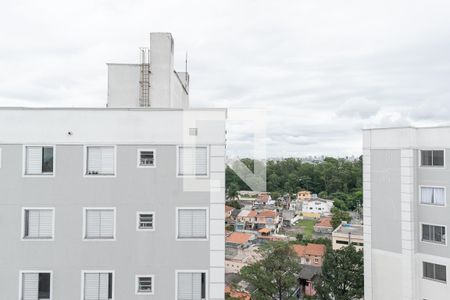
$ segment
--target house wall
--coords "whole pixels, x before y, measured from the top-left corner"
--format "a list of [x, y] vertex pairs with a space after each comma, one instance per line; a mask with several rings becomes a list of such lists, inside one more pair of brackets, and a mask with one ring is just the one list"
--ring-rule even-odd
[[[196, 139], [210, 148], [210, 176], [202, 180], [184, 179], [176, 176], [177, 162], [177, 145], [194, 141], [182, 133], [183, 116], [180, 111], [69, 109], [0, 109], [0, 146], [1, 152], [0, 187], [2, 191], [0, 206], [0, 231], [5, 247], [0, 247], [0, 281], [2, 285], [1, 299], [19, 299], [19, 270], [51, 270], [53, 274], [53, 299], [79, 300], [81, 292], [81, 270], [114, 270], [115, 278], [114, 299], [141, 299], [135, 293], [135, 274], [153, 274], [155, 278], [155, 294], [145, 299], [175, 299], [175, 270], [189, 269], [208, 271], [209, 299], [223, 299], [224, 281], [224, 150], [224, 111], [216, 115], [211, 126], [199, 120], [204, 113], [197, 112], [199, 135]], [[82, 240], [83, 207], [116, 207], [116, 240], [99, 242]], [[55, 241], [21, 241], [22, 207], [55, 207]], [[209, 237], [207, 241], [176, 241], [176, 206], [205, 207], [209, 209]], [[108, 144], [117, 145], [117, 173], [115, 177], [103, 178], [89, 178], [83, 176], [85, 144]], [[23, 177], [23, 144], [55, 144], [55, 177]], [[155, 232], [136, 232], [136, 211], [155, 211]], [[137, 148], [147, 148], [156, 149], [156, 169], [137, 168]], [[211, 110], [204, 119], [213, 118], [216, 111]], [[165, 137], [162, 127], [167, 128]], [[217, 125], [222, 118], [222, 126]], [[73, 135], [66, 135], [71, 130]]]

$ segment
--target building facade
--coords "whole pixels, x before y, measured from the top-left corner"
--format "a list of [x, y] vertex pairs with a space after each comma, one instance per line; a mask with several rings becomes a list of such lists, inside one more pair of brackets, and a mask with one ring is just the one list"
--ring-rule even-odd
[[[156, 49], [152, 61], [144, 61], [145, 66], [138, 65], [138, 72], [150, 72], [159, 79], [145, 87], [146, 81], [136, 76], [134, 67], [118, 76], [112, 76], [115, 70], [109, 69], [108, 102], [107, 108], [0, 108], [0, 212], [2, 243], [0, 250], [0, 265], [1, 299], [41, 299], [88, 300], [103, 299], [182, 299], [224, 299], [224, 185], [225, 127], [226, 110], [222, 109], [194, 109], [187, 106], [188, 94], [188, 90], [171, 66], [171, 73], [161, 66], [161, 61], [173, 55], [173, 40], [170, 34], [158, 33], [151, 35], [152, 47]], [[169, 82], [161, 92], [157, 87], [164, 76]], [[137, 93], [123, 93], [132, 82]]]
[[449, 167], [450, 127], [419, 128], [407, 127], [406, 128], [374, 129], [364, 131], [364, 239], [365, 281], [365, 299], [371, 300], [382, 299], [408, 299], [421, 300], [426, 299], [441, 300], [448, 299], [450, 292], [448, 281], [450, 261], [450, 254], [446, 237], [447, 228], [450, 224], [450, 213], [447, 193], [449, 186], [450, 171]]

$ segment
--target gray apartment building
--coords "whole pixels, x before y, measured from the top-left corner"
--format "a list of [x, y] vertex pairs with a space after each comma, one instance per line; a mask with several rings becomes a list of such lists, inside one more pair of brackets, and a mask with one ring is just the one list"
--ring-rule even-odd
[[185, 72], [175, 72], [173, 63], [174, 41], [169, 33], [151, 33], [150, 49], [141, 49], [141, 62], [136, 64], [108, 64], [108, 91], [107, 106], [103, 108], [30, 108], [16, 107], [0, 108], [0, 234], [2, 238], [0, 250], [0, 299], [41, 300], [125, 300], [138, 299], [181, 300], [224, 299], [224, 201], [225, 129], [226, 109], [197, 109], [189, 107], [189, 75]]
[[423, 128], [406, 127], [402, 128], [374, 129], [365, 130], [363, 139], [364, 151], [364, 237], [365, 299], [370, 300], [445, 300], [450, 299], [449, 277], [450, 259], [450, 251], [447, 240], [447, 231], [450, 224], [450, 208], [448, 191], [450, 187], [450, 127], [435, 127]]

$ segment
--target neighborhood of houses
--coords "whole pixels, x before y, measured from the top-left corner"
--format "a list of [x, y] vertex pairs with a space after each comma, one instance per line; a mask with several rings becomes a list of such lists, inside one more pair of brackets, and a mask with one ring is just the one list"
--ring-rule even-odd
[[[260, 246], [269, 241], [295, 241], [299, 236], [306, 237], [310, 240], [317, 238], [328, 238], [334, 251], [352, 243], [358, 250], [363, 248], [363, 225], [357, 222], [342, 222], [335, 230], [332, 225], [332, 215], [333, 201], [328, 199], [322, 199], [309, 191], [304, 190], [297, 193], [295, 199], [288, 197], [281, 197], [277, 199], [272, 199], [270, 193], [264, 192], [240, 191], [238, 201], [240, 209], [227, 205], [225, 207], [226, 249], [225, 254], [226, 292], [230, 297], [240, 299], [252, 299], [248, 291], [252, 289], [240, 278], [239, 273], [243, 267], [253, 264], [262, 258], [259, 250]], [[326, 245], [317, 243], [308, 243], [304, 244], [294, 244], [293, 249], [298, 258], [301, 269], [298, 279], [299, 289], [297, 295], [300, 300], [306, 296], [311, 297], [315, 295], [314, 281], [320, 273], [326, 252]]]

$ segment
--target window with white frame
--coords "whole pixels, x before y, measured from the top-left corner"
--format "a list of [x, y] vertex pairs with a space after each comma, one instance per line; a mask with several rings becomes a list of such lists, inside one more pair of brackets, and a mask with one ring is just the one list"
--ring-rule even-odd
[[421, 192], [420, 203], [423, 204], [436, 205], [440, 206], [444, 206], [446, 202], [445, 195], [445, 189], [441, 187], [421, 187]]
[[25, 146], [25, 175], [53, 175], [54, 171], [54, 147], [48, 146]]
[[156, 155], [155, 150], [145, 149], [139, 149], [138, 152], [138, 167], [143, 167], [141, 168], [150, 167], [155, 167], [155, 163]]
[[177, 300], [201, 300], [206, 299], [206, 272], [186, 272], [177, 272]]
[[112, 208], [99, 209], [97, 208], [86, 208], [85, 211], [85, 226], [84, 239], [115, 239], [115, 210]]
[[19, 299], [26, 300], [47, 300], [51, 299], [51, 272], [35, 272], [31, 271], [29, 272], [21, 272], [21, 298]]
[[136, 276], [136, 293], [145, 295], [146, 294], [153, 294], [154, 292], [154, 287], [153, 289], [154, 281], [154, 276], [152, 275], [140, 275]]
[[29, 209], [27, 208], [23, 210], [23, 239], [38, 240], [53, 239], [53, 218], [54, 210], [45, 208], [37, 208]]
[[83, 272], [83, 300], [109, 300], [113, 299], [113, 272]]
[[154, 230], [154, 213], [152, 212], [138, 212], [137, 217], [137, 226], [138, 230]]
[[178, 176], [208, 176], [208, 148], [205, 146], [180, 146], [178, 149]]
[[86, 149], [86, 157], [87, 155], [86, 164], [86, 175], [108, 176], [115, 175], [115, 146], [87, 146]]
[[420, 151], [421, 155], [421, 166], [444, 166], [444, 150], [422, 150]]
[[446, 230], [445, 226], [441, 226], [425, 224], [422, 224], [422, 241], [432, 242], [436, 243], [445, 244], [446, 242]]
[[436, 264], [428, 262], [423, 262], [423, 277], [427, 279], [438, 280], [436, 281], [446, 282], [446, 266], [444, 265]]
[[177, 231], [178, 232], [177, 237], [179, 239], [207, 239], [207, 210], [202, 208], [179, 208], [177, 211], [178, 216], [177, 217], [178, 226]]

